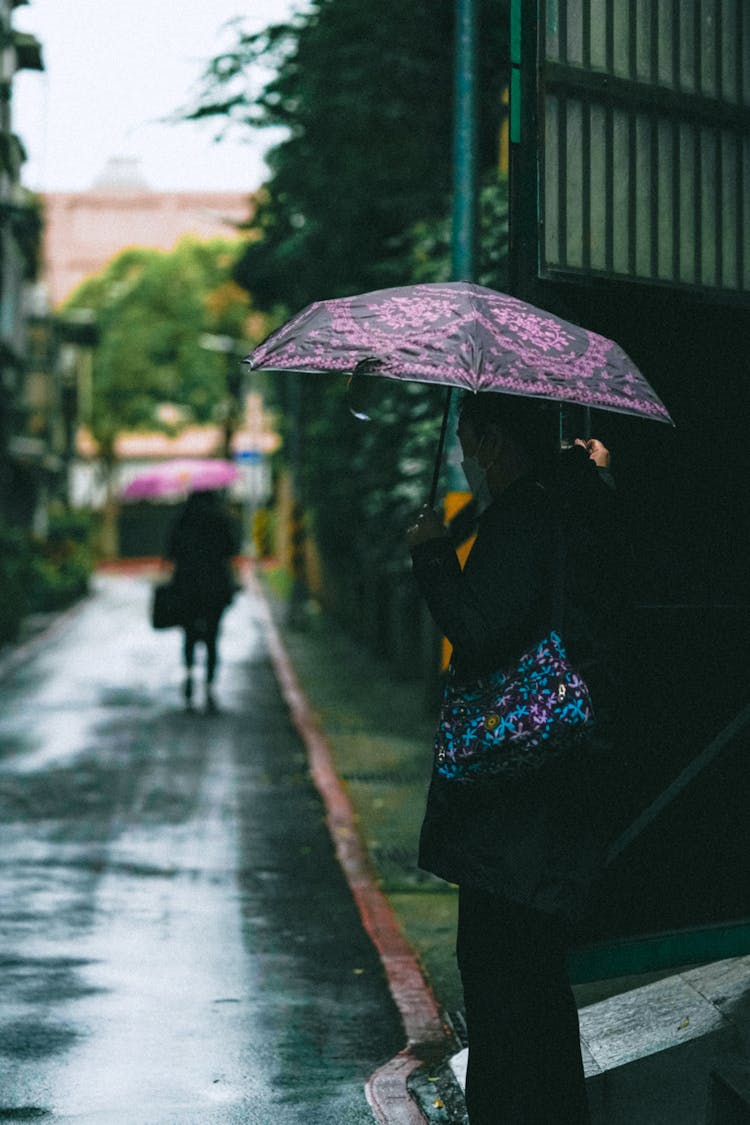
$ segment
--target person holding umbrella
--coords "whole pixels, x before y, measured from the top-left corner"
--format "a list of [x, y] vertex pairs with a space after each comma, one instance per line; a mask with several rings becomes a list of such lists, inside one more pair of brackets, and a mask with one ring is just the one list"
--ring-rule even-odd
[[513, 664], [531, 643], [549, 632], [558, 590], [564, 600], [565, 643], [588, 685], [596, 718], [596, 735], [587, 735], [574, 752], [552, 756], [543, 768], [459, 784], [434, 770], [420, 840], [420, 866], [460, 887], [457, 956], [463, 985], [469, 1044], [466, 1097], [471, 1125], [585, 1125], [589, 1122], [576, 1007], [566, 972], [565, 955], [600, 867], [604, 844], [597, 820], [592, 758], [603, 753], [611, 723], [613, 631], [622, 599], [613, 492], [598, 476], [596, 461], [605, 467], [609, 455], [599, 441], [557, 453], [558, 414], [533, 400], [493, 393], [464, 394], [457, 425], [465, 473], [480, 510], [476, 541], [462, 571], [439, 514], [425, 507], [407, 533], [415, 577], [435, 622], [453, 646], [452, 671], [458, 683], [473, 683]]
[[[565, 698], [566, 681], [528, 707], [519, 695], [518, 715], [484, 713], [484, 729], [505, 732], [526, 715], [537, 738], [539, 714], [580, 711], [584, 719], [574, 752], [562, 753], [563, 736], [540, 770], [525, 773], [515, 745], [508, 757], [515, 765], [489, 783], [453, 780], [440, 757], [444, 710], [436, 739], [436, 760], [420, 842], [421, 865], [460, 887], [458, 953], [465, 994], [470, 1045], [467, 1096], [472, 1125], [585, 1125], [589, 1119], [578, 1036], [577, 1012], [565, 971], [565, 951], [580, 917], [602, 853], [589, 760], [603, 762], [616, 725], [618, 621], [623, 589], [615, 491], [606, 484], [606, 451], [600, 443], [577, 445], [557, 457], [561, 406], [616, 412], [673, 426], [670, 413], [641, 371], [616, 342], [512, 296], [467, 281], [416, 284], [311, 302], [259, 345], [245, 359], [252, 370], [318, 375], [339, 373], [439, 385], [447, 390], [428, 505], [407, 533], [416, 578], [436, 623], [452, 644], [455, 682], [505, 681], [505, 669], [521, 666], [530, 652], [568, 659], [552, 635], [562, 610], [565, 643], [576, 666], [570, 666], [571, 700]], [[465, 469], [480, 515], [475, 543], [462, 571], [441, 518], [433, 510], [455, 390], [466, 391], [459, 429]], [[457, 740], [450, 749], [459, 758], [467, 745]]]
[[185, 669], [183, 692], [187, 709], [192, 709], [194, 692], [193, 674], [197, 644], [202, 641], [206, 652], [205, 679], [205, 705], [208, 712], [217, 710], [213, 689], [218, 660], [218, 636], [221, 617], [234, 596], [235, 584], [230, 561], [236, 550], [234, 529], [228, 516], [222, 508], [216, 491], [207, 489], [191, 492], [183, 510], [172, 527], [168, 541], [166, 556], [175, 563], [173, 582], [181, 612], [184, 634], [183, 654]]

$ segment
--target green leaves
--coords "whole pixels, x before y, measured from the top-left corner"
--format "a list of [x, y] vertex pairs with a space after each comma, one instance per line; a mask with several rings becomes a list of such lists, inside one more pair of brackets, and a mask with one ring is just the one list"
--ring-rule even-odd
[[[312, 0], [306, 12], [287, 25], [277, 25], [258, 35], [243, 35], [238, 20], [234, 46], [210, 64], [199, 101], [189, 114], [246, 125], [284, 126], [289, 134], [270, 154], [271, 176], [253, 224], [260, 237], [249, 244], [235, 275], [253, 294], [258, 307], [268, 310], [280, 303], [294, 310], [313, 300], [407, 282], [398, 242], [415, 223], [442, 219], [450, 210], [455, 0], [325, 0]], [[496, 165], [507, 32], [506, 0], [484, 0], [479, 5], [480, 166], [487, 171]], [[251, 79], [261, 64], [275, 71], [260, 92], [254, 92]]]
[[[446, 280], [450, 275], [455, 0], [310, 0], [303, 14], [256, 35], [243, 34], [241, 20], [234, 25], [232, 45], [210, 65], [192, 117], [214, 118], [220, 127], [284, 127], [287, 136], [268, 154], [270, 176], [259, 197], [249, 242], [232, 275], [252, 294], [256, 308], [289, 315], [315, 300], [417, 281]], [[428, 494], [444, 393], [422, 385], [373, 380], [378, 420], [366, 424], [351, 417], [344, 382], [326, 378], [279, 376], [269, 379], [287, 429], [286, 457], [298, 447], [303, 496], [313, 515], [316, 538], [329, 564], [352, 569], [406, 563], [402, 531]], [[503, 88], [507, 80], [508, 0], [478, 0], [479, 165], [486, 184], [480, 203], [486, 235], [480, 260], [481, 282], [502, 288], [505, 280], [507, 197], [497, 171]], [[263, 66], [270, 75], [261, 90], [254, 87]]]
[[250, 301], [247, 294], [228, 279], [240, 244], [221, 239], [203, 243], [184, 238], [171, 253], [141, 248], [121, 252], [99, 275], [83, 283], [68, 301], [66, 308], [89, 308], [95, 311], [100, 340], [94, 352], [92, 410], [88, 423], [105, 459], [112, 459], [116, 434], [123, 429], [170, 429], [160, 409], [166, 402], [179, 407], [179, 416], [199, 422], [210, 422], [226, 395], [227, 357], [201, 348], [200, 339], [204, 332], [244, 339], [249, 325]]

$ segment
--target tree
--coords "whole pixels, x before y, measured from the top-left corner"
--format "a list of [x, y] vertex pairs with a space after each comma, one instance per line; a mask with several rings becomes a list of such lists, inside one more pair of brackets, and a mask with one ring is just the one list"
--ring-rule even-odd
[[[443, 389], [416, 383], [395, 384], [375, 377], [360, 377], [354, 396], [344, 380], [300, 376], [304, 390], [302, 481], [303, 496], [313, 512], [316, 538], [327, 561], [340, 572], [404, 565], [403, 528], [428, 496], [445, 394]], [[495, 180], [481, 189], [478, 276], [479, 283], [503, 290], [507, 280], [507, 180]], [[399, 243], [405, 275], [420, 283], [450, 279], [450, 219], [417, 223]], [[373, 421], [364, 423], [354, 418], [351, 410], [362, 405]], [[283, 383], [282, 395], [291, 376], [278, 376]]]
[[186, 238], [171, 253], [145, 248], [129, 249], [116, 256], [100, 274], [82, 283], [67, 301], [62, 313], [86, 307], [96, 313], [99, 341], [94, 353], [90, 426], [104, 462], [113, 463], [116, 434], [129, 429], [168, 429], [174, 426], [160, 409], [166, 404], [176, 405], [179, 423], [212, 421], [226, 394], [226, 357], [201, 348], [199, 339], [203, 333], [221, 334], [242, 339], [247, 335], [250, 312], [249, 295], [230, 279], [240, 244], [220, 239], [204, 242]]
[[[210, 117], [243, 127], [284, 126], [289, 134], [269, 155], [270, 174], [252, 224], [254, 235], [238, 265], [236, 278], [251, 291], [258, 306], [270, 310], [279, 303], [295, 310], [311, 300], [407, 282], [398, 242], [413, 224], [442, 217], [450, 211], [454, 32], [454, 0], [382, 0], [376, 6], [367, 0], [313, 0], [308, 11], [287, 25], [276, 25], [257, 35], [244, 34], [238, 21], [236, 45], [210, 64], [198, 103], [188, 115], [194, 119]], [[496, 168], [502, 91], [505, 80], [507, 0], [480, 0], [480, 100], [479, 161], [483, 170]], [[247, 70], [259, 60], [276, 67], [276, 73], [256, 98], [247, 90]]]
[[264, 335], [265, 322], [252, 315], [249, 295], [230, 278], [241, 243], [222, 239], [203, 242], [185, 237], [170, 253], [146, 248], [129, 249], [116, 256], [101, 273], [81, 284], [67, 301], [61, 316], [83, 308], [94, 311], [98, 338], [93, 354], [91, 403], [85, 420], [97, 445], [107, 493], [102, 537], [105, 554], [115, 553], [116, 500], [112, 487], [117, 435], [123, 431], [139, 429], [177, 431], [191, 421], [206, 423], [217, 417], [227, 398], [227, 356], [200, 347], [203, 333], [251, 340]]
[[[210, 64], [198, 102], [187, 116], [213, 119], [226, 128], [284, 127], [288, 134], [269, 156], [270, 177], [260, 195], [249, 242], [234, 275], [261, 309], [294, 312], [312, 300], [416, 281], [443, 280], [449, 276], [451, 211], [455, 0], [312, 0], [307, 11], [290, 22], [250, 36], [237, 20], [234, 45]], [[403, 527], [428, 493], [443, 397], [433, 388], [373, 380], [378, 420], [369, 425], [355, 421], [348, 412], [345, 384], [302, 377], [302, 418], [290, 412], [289, 376], [275, 380], [289, 432], [298, 425], [301, 431], [301, 487], [328, 570], [349, 576], [404, 560]], [[481, 279], [485, 285], [504, 286], [507, 237], [507, 193], [498, 176], [502, 91], [507, 81], [508, 0], [479, 0], [479, 166], [483, 177]], [[257, 96], [248, 88], [248, 72], [259, 61], [274, 68], [274, 75]]]
[[[476, 278], [478, 284], [505, 291], [508, 284], [508, 182], [506, 177], [495, 174], [487, 177], [479, 192], [478, 207], [478, 236]], [[413, 283], [426, 283], [448, 281], [451, 276], [451, 219], [447, 216], [416, 222], [394, 246], [403, 254], [403, 270]]]

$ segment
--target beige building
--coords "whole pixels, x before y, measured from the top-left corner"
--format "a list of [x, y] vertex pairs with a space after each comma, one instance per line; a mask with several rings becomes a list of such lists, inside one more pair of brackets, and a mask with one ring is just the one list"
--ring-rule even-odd
[[181, 237], [189, 234], [201, 239], [231, 236], [250, 216], [253, 201], [249, 193], [229, 192], [159, 192], [151, 190], [141, 177], [137, 162], [128, 158], [117, 158], [109, 162], [103, 174], [90, 190], [82, 192], [53, 192], [44, 194], [45, 226], [43, 251], [49, 302], [55, 309], [83, 279], [98, 272], [115, 254], [130, 246], [146, 246], [169, 251]]

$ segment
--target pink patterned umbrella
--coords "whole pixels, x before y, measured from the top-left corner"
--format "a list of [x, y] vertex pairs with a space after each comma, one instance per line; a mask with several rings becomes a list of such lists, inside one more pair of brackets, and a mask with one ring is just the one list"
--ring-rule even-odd
[[122, 491], [122, 499], [133, 500], [177, 496], [194, 491], [210, 491], [224, 488], [238, 479], [240, 474], [235, 465], [228, 461], [217, 459], [176, 459], [159, 464], [133, 478]]
[[618, 412], [671, 424], [667, 409], [637, 367], [616, 343], [510, 296], [474, 284], [459, 282], [425, 284], [380, 290], [362, 295], [314, 302], [266, 339], [244, 360], [253, 369], [305, 372], [355, 372], [462, 388], [472, 391], [493, 391]]

